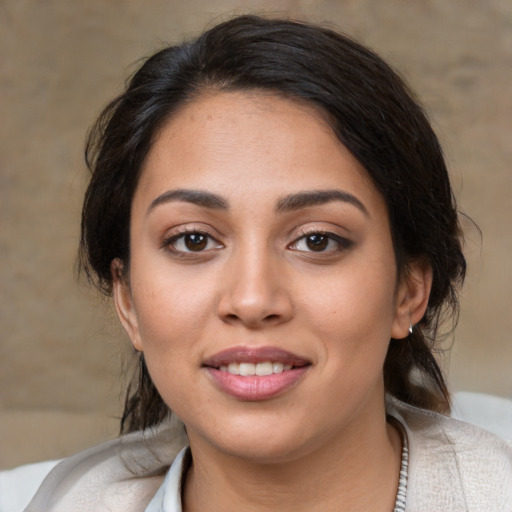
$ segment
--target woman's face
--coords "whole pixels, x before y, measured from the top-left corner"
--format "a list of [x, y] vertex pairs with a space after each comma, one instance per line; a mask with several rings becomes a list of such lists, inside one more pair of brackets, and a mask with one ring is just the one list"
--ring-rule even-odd
[[376, 421], [384, 421], [382, 368], [390, 338], [405, 338], [410, 321], [420, 320], [414, 304], [415, 286], [398, 281], [386, 205], [362, 167], [340, 143], [322, 116], [314, 108], [268, 94], [232, 92], [206, 95], [189, 104], [160, 130], [145, 165], [133, 202], [131, 216], [131, 258], [128, 280], [116, 279], [115, 296], [120, 317], [136, 348], [143, 352], [152, 378], [164, 401], [185, 422], [192, 445], [259, 460], [279, 460], [301, 455]]

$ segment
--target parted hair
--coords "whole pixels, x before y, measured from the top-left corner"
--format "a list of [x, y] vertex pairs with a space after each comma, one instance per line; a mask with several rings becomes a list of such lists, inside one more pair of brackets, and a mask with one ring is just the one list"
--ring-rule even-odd
[[[466, 264], [461, 248], [462, 238], [455, 201], [441, 147], [422, 108], [399, 75], [375, 53], [352, 39], [325, 27], [287, 20], [240, 16], [212, 27], [193, 40], [165, 47], [146, 60], [127, 83], [125, 91], [105, 108], [89, 133], [86, 148], [86, 162], [92, 174], [83, 205], [79, 259], [80, 268], [103, 294], [112, 294], [111, 262], [118, 257], [126, 271], [130, 264], [130, 207], [145, 159], [160, 128], [185, 105], [207, 91], [229, 91], [260, 90], [314, 105], [323, 111], [338, 139], [364, 167], [386, 202], [399, 277], [407, 272], [407, 263], [418, 260], [428, 263], [433, 271], [432, 287], [425, 315], [406, 339], [391, 340], [384, 366], [385, 389], [388, 393], [409, 404], [438, 411], [449, 411], [449, 393], [434, 354], [441, 338], [439, 330], [441, 320], [451, 320], [450, 328], [456, 323], [458, 309], [458, 289], [464, 279]], [[171, 413], [151, 381], [142, 353], [138, 355], [138, 368], [127, 393], [120, 431], [127, 432], [156, 425]]]

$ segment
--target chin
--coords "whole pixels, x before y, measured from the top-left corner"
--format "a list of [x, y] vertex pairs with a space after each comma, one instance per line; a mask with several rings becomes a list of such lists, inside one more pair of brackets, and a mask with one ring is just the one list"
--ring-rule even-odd
[[270, 417], [259, 414], [257, 418], [250, 416], [231, 418], [231, 421], [226, 421], [221, 424], [209, 425], [201, 433], [188, 428], [190, 442], [193, 450], [195, 444], [200, 445], [209, 444], [211, 448], [228, 456], [260, 464], [274, 464], [296, 460], [315, 450], [322, 444], [322, 440], [330, 437], [327, 433], [320, 431], [310, 431], [307, 427], [308, 422], [290, 418], [289, 423], [281, 417]]
[[224, 446], [220, 447], [226, 455], [255, 464], [276, 464], [289, 462], [295, 460], [307, 454], [309, 450], [300, 443], [292, 443], [289, 439], [280, 441], [280, 440], [271, 439], [268, 433], [259, 439], [255, 439], [240, 441], [235, 443], [231, 442]]

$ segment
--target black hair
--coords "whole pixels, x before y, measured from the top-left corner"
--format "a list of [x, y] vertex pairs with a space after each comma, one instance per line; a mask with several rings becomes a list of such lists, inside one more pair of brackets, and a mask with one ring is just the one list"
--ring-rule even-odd
[[[191, 100], [209, 90], [223, 91], [252, 90], [266, 91], [313, 105], [323, 111], [339, 140], [365, 168], [387, 203], [398, 273], [405, 273], [409, 262], [419, 260], [431, 265], [433, 275], [432, 287], [425, 315], [407, 339], [391, 341], [384, 367], [386, 392], [410, 404], [436, 410], [449, 410], [449, 397], [446, 385], [433, 353], [438, 334], [438, 325], [444, 314], [456, 320], [458, 308], [458, 288], [464, 279], [466, 264], [461, 248], [461, 234], [455, 202], [441, 147], [424, 112], [402, 79], [377, 55], [352, 39], [324, 27], [287, 20], [242, 16], [216, 25], [192, 41], [164, 48], [146, 60], [128, 83], [125, 92], [106, 107], [89, 134], [86, 150], [86, 160], [92, 175], [83, 206], [80, 254], [81, 267], [102, 292], [110, 294], [112, 290], [111, 262], [118, 257], [127, 269], [130, 261], [129, 232], [131, 203], [145, 159], [161, 126]], [[157, 424], [170, 412], [154, 387], [141, 354], [139, 376], [128, 392], [121, 430], [129, 431]]]

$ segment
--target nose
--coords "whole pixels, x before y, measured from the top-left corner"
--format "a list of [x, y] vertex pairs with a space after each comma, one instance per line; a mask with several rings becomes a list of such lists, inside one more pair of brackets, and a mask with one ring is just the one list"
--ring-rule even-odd
[[222, 293], [218, 305], [218, 314], [223, 321], [230, 324], [241, 324], [250, 329], [255, 329], [278, 325], [289, 321], [293, 316], [293, 306], [289, 279], [283, 270], [283, 263], [278, 256], [270, 254], [265, 250], [257, 251], [249, 249], [236, 251], [226, 263], [222, 286]]

